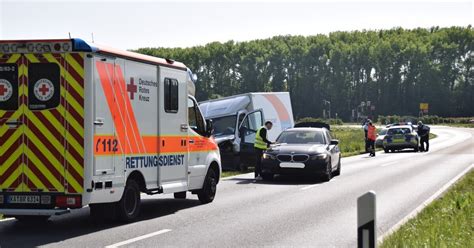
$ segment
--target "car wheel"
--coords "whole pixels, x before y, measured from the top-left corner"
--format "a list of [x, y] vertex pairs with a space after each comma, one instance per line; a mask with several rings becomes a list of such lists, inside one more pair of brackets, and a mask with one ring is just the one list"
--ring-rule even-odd
[[419, 152], [419, 145], [418, 143], [414, 149], [414, 152]]
[[186, 199], [186, 196], [187, 192], [185, 191], [181, 192], [178, 192], [174, 193], [174, 198], [177, 199]]
[[339, 157], [337, 168], [335, 172], [334, 171], [334, 176], [339, 176], [341, 172], [341, 160]]
[[391, 152], [390, 151], [389, 149], [385, 149], [384, 147], [384, 152], [387, 153]]
[[326, 166], [326, 171], [324, 175], [322, 176], [322, 180], [326, 182], [330, 181], [332, 177], [332, 167], [331, 162], [328, 162]]
[[261, 176], [263, 180], [268, 181], [272, 181], [274, 179], [274, 175], [269, 173], [262, 173]]
[[126, 222], [130, 222], [134, 220], [138, 216], [140, 212], [141, 201], [140, 196], [140, 192], [138, 184], [133, 180], [129, 180], [126, 185], [121, 199], [116, 205], [117, 212], [119, 219]]
[[215, 171], [211, 168], [209, 168], [209, 170], [206, 176], [203, 186], [203, 188], [198, 191], [198, 198], [201, 202], [201, 203], [205, 204], [209, 203], [213, 201], [215, 197], [217, 189], [217, 176]]

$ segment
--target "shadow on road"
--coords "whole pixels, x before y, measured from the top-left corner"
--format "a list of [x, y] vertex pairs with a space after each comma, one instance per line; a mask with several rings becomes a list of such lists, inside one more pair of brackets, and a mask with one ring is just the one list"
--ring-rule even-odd
[[[65, 240], [116, 227], [128, 224], [112, 221], [104, 221], [100, 223], [89, 218], [89, 208], [84, 208], [63, 216], [52, 217], [48, 222], [32, 224], [21, 223], [15, 220], [3, 222], [0, 222], [0, 248], [16, 247], [35, 247], [48, 244], [60, 242]], [[141, 214], [139, 218], [136, 222], [145, 221], [151, 219], [158, 218], [173, 214], [181, 210], [194, 207], [201, 205], [200, 201], [188, 199], [184, 200], [166, 199], [142, 199]]]
[[276, 175], [273, 180], [269, 181], [261, 180], [256, 180], [253, 178], [235, 177], [227, 180], [232, 181], [236, 181], [237, 184], [258, 184], [281, 185], [306, 185], [318, 183], [323, 183], [323, 182], [318, 176], [312, 175]]

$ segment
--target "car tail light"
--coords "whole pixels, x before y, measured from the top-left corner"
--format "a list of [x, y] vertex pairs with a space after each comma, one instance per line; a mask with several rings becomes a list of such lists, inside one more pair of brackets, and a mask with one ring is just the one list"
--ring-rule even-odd
[[56, 199], [56, 207], [81, 207], [82, 204], [80, 196], [57, 196]]

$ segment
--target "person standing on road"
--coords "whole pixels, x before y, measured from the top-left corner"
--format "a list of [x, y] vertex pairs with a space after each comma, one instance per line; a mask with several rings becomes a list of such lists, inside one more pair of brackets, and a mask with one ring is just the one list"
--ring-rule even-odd
[[[417, 132], [420, 138], [420, 151], [423, 152], [425, 151], [428, 152], [429, 150], [429, 134], [430, 130], [429, 126], [423, 124], [422, 121], [419, 121], [418, 123]], [[426, 145], [426, 150], [425, 149], [425, 143]]]
[[267, 138], [267, 134], [269, 130], [271, 130], [273, 125], [271, 121], [267, 121], [264, 126], [263, 126], [257, 130], [256, 135], [254, 146], [256, 155], [255, 177], [257, 179], [261, 179], [261, 162], [264, 151], [272, 144]]
[[375, 157], [375, 148], [376, 132], [376, 128], [372, 123], [371, 121], [368, 122], [367, 141], [369, 148], [368, 148], [370, 153], [369, 156], [374, 157]]
[[365, 152], [368, 153], [369, 151], [369, 143], [367, 138], [368, 134], [368, 124], [370, 121], [370, 119], [366, 119], [363, 125], [363, 126], [365, 137]]

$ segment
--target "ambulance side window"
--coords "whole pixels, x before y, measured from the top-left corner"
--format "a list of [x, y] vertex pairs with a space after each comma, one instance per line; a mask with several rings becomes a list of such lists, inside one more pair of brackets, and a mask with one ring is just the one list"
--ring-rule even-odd
[[189, 127], [199, 134], [204, 135], [204, 120], [201, 114], [195, 101], [190, 98], [188, 98], [188, 123]]
[[179, 100], [178, 91], [178, 81], [175, 79], [165, 78], [164, 87], [164, 91], [165, 111], [168, 113], [177, 113], [178, 111], [178, 98]]

